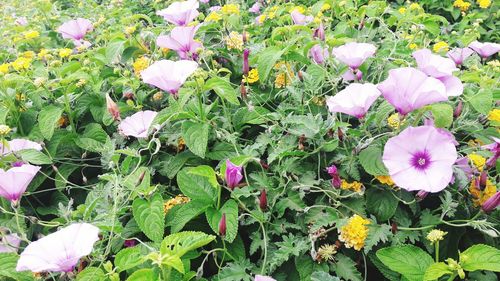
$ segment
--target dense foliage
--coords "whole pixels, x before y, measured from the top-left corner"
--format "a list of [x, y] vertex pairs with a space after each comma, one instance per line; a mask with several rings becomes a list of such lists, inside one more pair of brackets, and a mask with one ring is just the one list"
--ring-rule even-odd
[[191, 0], [180, 3], [164, 0], [4, 0], [2, 4], [0, 59], [0, 279], [15, 280], [345, 280], [496, 280], [500, 271], [499, 228], [500, 112], [499, 103], [499, 4], [489, 0], [423, 1], [239, 1]]

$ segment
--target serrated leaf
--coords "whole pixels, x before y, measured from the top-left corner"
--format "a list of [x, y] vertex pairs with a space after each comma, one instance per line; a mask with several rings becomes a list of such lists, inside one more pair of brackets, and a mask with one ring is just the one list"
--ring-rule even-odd
[[187, 169], [187, 173], [195, 175], [202, 176], [208, 179], [209, 183], [216, 189], [219, 185], [217, 181], [216, 173], [212, 167], [206, 165], [202, 165], [200, 166], [194, 167]]
[[233, 88], [231, 84], [228, 80], [218, 77], [213, 77], [206, 81], [205, 84], [204, 89], [205, 91], [212, 90], [220, 97], [235, 105], [239, 105], [238, 95], [237, 90]]
[[450, 126], [452, 124], [453, 120], [453, 108], [451, 105], [444, 103], [436, 103], [438, 104], [433, 104], [429, 106], [431, 111], [434, 118], [434, 123], [435, 127], [440, 128], [446, 128]]
[[326, 272], [322, 271], [316, 271], [311, 274], [311, 281], [342, 281], [337, 277], [333, 276]]
[[121, 272], [135, 267], [143, 263], [144, 262], [140, 247], [136, 246], [137, 247], [132, 247], [123, 249], [119, 252], [116, 255], [114, 260], [115, 268], [116, 266], [118, 272]]
[[437, 280], [442, 276], [445, 275], [449, 274], [453, 274], [453, 272], [448, 266], [448, 265], [443, 262], [438, 262], [440, 263], [435, 263], [428, 267], [424, 275], [424, 281]]
[[422, 249], [412, 245], [405, 245], [403, 246], [395, 246], [381, 249], [376, 252], [376, 254], [380, 261], [390, 269], [401, 274], [410, 281], [422, 281], [427, 268], [434, 262], [431, 256]]
[[223, 238], [231, 244], [236, 237], [238, 230], [238, 204], [235, 200], [229, 199], [218, 211], [214, 207], [207, 209], [206, 213], [206, 217], [209, 224], [213, 231], [217, 234], [218, 232], [218, 225], [222, 217], [222, 214], [226, 214], [226, 236]]
[[474, 93], [469, 94], [466, 96], [467, 100], [477, 112], [487, 115], [488, 113], [491, 109], [493, 101], [493, 95], [491, 90], [482, 88], [477, 91], [472, 92]]
[[362, 166], [367, 173], [374, 176], [385, 175], [389, 174], [385, 166], [382, 161], [382, 149], [377, 146], [370, 146], [362, 150], [359, 154], [359, 161]]
[[63, 111], [61, 108], [54, 105], [50, 105], [43, 108], [40, 112], [38, 116], [38, 123], [40, 130], [41, 134], [43, 135], [45, 139], [49, 140], [52, 138], [54, 131]]
[[17, 154], [19, 154], [23, 160], [24, 161], [31, 163], [29, 164], [41, 165], [48, 164], [52, 164], [52, 161], [48, 156], [41, 152], [37, 150], [33, 149], [24, 149], [17, 152]]
[[208, 138], [210, 127], [207, 123], [198, 123], [190, 121], [185, 121], [182, 125], [182, 136], [187, 146], [192, 153], [204, 159], [208, 143]]
[[272, 69], [278, 60], [280, 59], [284, 52], [284, 49], [278, 46], [273, 46], [267, 48], [259, 53], [258, 56], [257, 67], [259, 74], [260, 80], [264, 82], [266, 81]]
[[342, 254], [337, 254], [335, 257], [337, 261], [336, 262], [333, 266], [335, 272], [337, 276], [338, 276], [344, 280], [351, 281], [359, 281], [363, 280], [359, 271], [356, 269], [354, 261], [348, 257]]
[[[16, 269], [17, 262], [19, 258], [18, 254], [12, 253], [0, 253], [0, 277], [7, 277], [17, 281], [27, 281], [34, 280], [32, 273], [27, 271], [19, 272]], [[2, 280], [4, 278], [0, 278]]]
[[108, 64], [115, 64], [119, 62], [122, 54], [124, 50], [124, 47], [125, 41], [116, 41], [108, 44], [105, 50], [105, 56], [107, 65]]
[[92, 267], [88, 267], [86, 268], [80, 272], [78, 274], [76, 278], [77, 281], [86, 281], [101, 280], [105, 280], [106, 278], [105, 274], [104, 273], [100, 268]]
[[201, 176], [189, 174], [189, 169], [182, 169], [177, 175], [177, 183], [182, 193], [193, 200], [196, 200], [202, 202], [211, 203], [215, 202], [217, 194], [217, 190], [212, 186], [208, 178]]
[[463, 269], [468, 271], [485, 270], [497, 272], [500, 272], [500, 250], [490, 246], [482, 244], [472, 246], [460, 254], [460, 262]]
[[156, 275], [153, 270], [153, 269], [148, 268], [146, 269], [141, 269], [136, 271], [129, 276], [126, 280], [129, 281], [145, 281], [158, 280]]
[[161, 256], [176, 256], [180, 258], [190, 251], [192, 251], [196, 249], [204, 246], [215, 240], [216, 236], [206, 234], [206, 233], [195, 231], [185, 231], [172, 234], [165, 237], [161, 244], [160, 250]]
[[162, 240], [164, 232], [164, 221], [163, 200], [161, 194], [156, 193], [152, 197], [148, 199], [136, 198], [133, 202], [132, 207], [134, 219], [135, 219], [138, 225], [145, 235], [153, 241], [158, 242]]
[[[211, 204], [203, 201], [192, 200], [185, 204], [174, 210], [175, 209], [170, 210], [167, 216], [167, 224], [172, 227], [171, 228], [172, 233], [178, 232], [190, 221], [204, 212]], [[168, 220], [170, 218], [172, 220]]]
[[391, 230], [391, 226], [386, 224], [379, 225], [375, 224], [370, 224], [366, 227], [368, 227], [368, 235], [366, 241], [365, 240], [364, 252], [367, 253], [372, 250], [372, 247], [377, 245], [378, 243], [383, 242], [387, 242], [392, 234]]
[[375, 188], [370, 188], [366, 190], [366, 207], [368, 211], [376, 216], [379, 221], [385, 221], [391, 218], [394, 214], [398, 205], [398, 200], [393, 196], [389, 190], [383, 190]]

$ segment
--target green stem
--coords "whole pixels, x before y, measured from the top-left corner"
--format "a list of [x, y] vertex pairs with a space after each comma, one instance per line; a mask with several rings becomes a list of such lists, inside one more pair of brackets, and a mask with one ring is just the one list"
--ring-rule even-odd
[[438, 263], [439, 261], [439, 241], [436, 241], [435, 246], [435, 262]]
[[68, 118], [72, 131], [76, 133], [76, 127], [71, 113], [71, 109], [69, 101], [69, 98], [66, 90], [65, 92], [64, 90], [64, 94], [65, 110], [68, 116]]
[[220, 205], [222, 192], [222, 187], [223, 186], [219, 185], [218, 192], [217, 207], [217, 209], [220, 209]]
[[448, 280], [449, 281], [453, 281], [457, 275], [457, 273], [455, 273], [451, 276], [450, 277]]
[[262, 229], [264, 245], [264, 256], [261, 270], [261, 274], [265, 274], [265, 270], [267, 261], [267, 238], [265, 229], [263, 223], [259, 221], [260, 225]]
[[205, 121], [205, 117], [203, 108], [203, 104], [202, 97], [201, 93], [199, 94], [198, 95], [198, 100], [200, 115], [201, 120], [204, 121]]

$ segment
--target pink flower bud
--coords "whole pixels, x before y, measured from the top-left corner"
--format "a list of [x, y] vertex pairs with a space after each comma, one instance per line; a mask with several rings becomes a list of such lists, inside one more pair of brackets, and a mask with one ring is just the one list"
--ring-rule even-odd
[[317, 38], [323, 41], [325, 41], [325, 32], [324, 27], [322, 23], [321, 22], [319, 26], [314, 32], [313, 37]]
[[262, 211], [265, 211], [267, 208], [267, 195], [266, 190], [262, 190], [259, 199], [259, 206]]
[[453, 116], [456, 118], [458, 118], [461, 114], [463, 106], [463, 102], [460, 100], [457, 106], [454, 111]]
[[497, 192], [491, 197], [482, 204], [481, 209], [485, 212], [487, 213], [492, 211], [498, 207], [499, 205], [500, 207], [500, 191], [498, 192]]
[[120, 113], [119, 109], [116, 103], [110, 98], [109, 94], [106, 94], [106, 103], [107, 109], [108, 111], [115, 121], [117, 121], [121, 120]]
[[220, 221], [218, 226], [219, 234], [220, 236], [224, 237], [226, 234], [227, 227], [226, 224], [226, 215], [227, 214], [223, 213]]
[[250, 50], [246, 49], [243, 52], [243, 72], [244, 76], [248, 76], [249, 70], [249, 62], [248, 62]]

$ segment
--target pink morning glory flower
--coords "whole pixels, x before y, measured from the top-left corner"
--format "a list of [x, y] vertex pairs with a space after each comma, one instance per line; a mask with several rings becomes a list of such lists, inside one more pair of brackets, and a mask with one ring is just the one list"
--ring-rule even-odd
[[197, 0], [189, 0], [185, 1], [173, 2], [170, 6], [165, 9], [158, 11], [157, 15], [161, 16], [167, 21], [178, 26], [185, 26], [192, 22], [199, 14], [198, 10], [199, 4]]
[[87, 32], [92, 31], [93, 27], [92, 23], [88, 20], [83, 18], [78, 18], [75, 20], [71, 20], [64, 23], [56, 30], [62, 35], [63, 38], [67, 39], [71, 39], [75, 41], [80, 41], [85, 36]]
[[18, 248], [21, 242], [21, 240], [17, 234], [9, 234], [2, 237], [0, 237], [0, 253], [16, 253]]
[[352, 69], [356, 69], [360, 67], [364, 62], [367, 58], [372, 57], [375, 53], [377, 48], [373, 45], [368, 43], [361, 43], [351, 42], [332, 49], [332, 55], [337, 59], [343, 63], [347, 65]]
[[452, 50], [447, 53], [447, 56], [454, 61], [454, 63], [458, 66], [462, 65], [465, 60], [466, 59], [474, 53], [475, 52], [471, 49], [466, 47], [467, 48], [456, 48]]
[[326, 102], [330, 112], [339, 112], [343, 113], [360, 118], [364, 117], [370, 107], [374, 102], [381, 94], [376, 85], [369, 83], [362, 84], [358, 83], [354, 83], [349, 85], [344, 89], [335, 95], [336, 96], [328, 97]]
[[418, 68], [426, 74], [439, 80], [445, 85], [447, 94], [449, 96], [458, 96], [462, 94], [463, 90], [463, 85], [459, 78], [453, 76], [453, 72], [457, 70], [455, 63], [451, 59], [442, 57], [438, 55], [434, 54], [428, 49], [423, 49], [413, 52], [413, 56], [417, 63]]
[[277, 280], [273, 278], [268, 276], [256, 275], [254, 281], [275, 281]]
[[17, 17], [15, 20], [15, 24], [21, 26], [25, 26], [29, 23], [28, 22], [26, 17]]
[[188, 59], [195, 58], [197, 49], [202, 47], [202, 44], [194, 40], [195, 34], [199, 27], [192, 26], [188, 27], [182, 26], [177, 26], [171, 31], [170, 35], [164, 35], [158, 37], [156, 42], [158, 46], [176, 51], [181, 59]]
[[6, 155], [12, 152], [15, 152], [26, 149], [34, 149], [40, 151], [42, 150], [42, 146], [38, 143], [29, 140], [23, 139], [14, 139], [7, 142], [7, 146], [4, 147], [1, 142], [0, 145], [0, 156]]
[[175, 95], [190, 75], [194, 73], [198, 66], [196, 62], [189, 60], [172, 61], [168, 60], [161, 60], [156, 62], [141, 72], [142, 80], [146, 83], [157, 87], [163, 90]]
[[132, 136], [138, 138], [148, 138], [148, 131], [154, 119], [158, 113], [153, 111], [148, 110], [146, 111], [140, 111], [126, 118], [120, 122], [118, 128], [121, 133], [126, 136]]
[[319, 44], [315, 44], [309, 51], [309, 56], [312, 57], [313, 61], [318, 64], [322, 64], [324, 63], [326, 58], [329, 57], [329, 52], [327, 47], [323, 47]]
[[384, 164], [387, 168], [391, 177], [397, 186], [408, 191], [422, 191], [434, 193], [442, 190], [449, 184], [452, 179], [453, 173], [453, 165], [457, 159], [457, 154], [455, 146], [451, 138], [445, 134], [442, 133], [433, 126], [422, 126], [418, 127], [409, 127], [404, 130], [398, 135], [389, 139], [385, 145], [382, 159]]
[[491, 138], [495, 141], [493, 143], [486, 145], [482, 146], [482, 148], [485, 148], [491, 151], [493, 154], [486, 162], [486, 165], [489, 167], [493, 167], [496, 162], [499, 157], [500, 159], [500, 139], [498, 138], [493, 137]]
[[306, 16], [297, 10], [295, 9], [290, 13], [293, 21], [295, 25], [306, 25], [311, 22], [313, 21], [314, 17], [310, 16]]
[[90, 254], [93, 248], [94, 243], [99, 239], [98, 235], [99, 229], [91, 224], [85, 223], [76, 223], [68, 226], [29, 244], [21, 254], [17, 264], [16, 271], [23, 271], [29, 270], [33, 272], [71, 272], [78, 263], [81, 258]]
[[40, 169], [40, 167], [27, 164], [21, 164], [11, 168], [7, 170], [0, 169], [0, 196], [12, 202], [16, 202], [20, 199], [22, 195], [26, 190], [28, 186], [35, 176]]
[[251, 7], [250, 9], [249, 7], [249, 12], [257, 14], [261, 13], [260, 12], [260, 10], [262, 6], [263, 5], [259, 2], [255, 2]]
[[386, 100], [396, 108], [400, 114], [405, 115], [410, 112], [426, 105], [442, 101], [446, 101], [448, 98], [444, 84], [436, 78], [430, 77], [418, 69], [407, 67], [405, 68], [399, 68], [390, 70], [387, 79], [378, 85], [378, 88]]
[[320, 23], [319, 27], [318, 28], [314, 30], [313, 37], [316, 38], [321, 39], [319, 40], [325, 41], [325, 30], [323, 24], [324, 23]]
[[230, 189], [234, 189], [240, 182], [243, 178], [242, 170], [242, 166], [240, 166], [233, 164], [228, 158], [226, 161], [225, 180], [227, 185]]
[[487, 42], [483, 43], [481, 42], [475, 41], [471, 43], [470, 43], [468, 47], [474, 50], [477, 54], [483, 58], [488, 58], [488, 57], [493, 55], [500, 51], [500, 44]]

